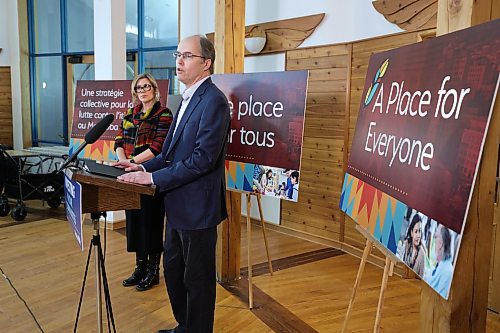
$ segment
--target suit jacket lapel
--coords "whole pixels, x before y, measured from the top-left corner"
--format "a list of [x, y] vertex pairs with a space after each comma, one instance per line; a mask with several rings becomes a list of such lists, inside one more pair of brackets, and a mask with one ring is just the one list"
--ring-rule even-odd
[[[175, 131], [175, 135], [172, 139], [172, 141], [168, 149], [167, 156], [171, 151], [177, 142], [186, 124], [192, 113], [201, 100], [201, 97], [205, 92], [208, 86], [212, 82], [209, 77], [197, 90], [189, 102], [188, 106], [183, 115]], [[176, 118], [174, 124], [177, 121]]]

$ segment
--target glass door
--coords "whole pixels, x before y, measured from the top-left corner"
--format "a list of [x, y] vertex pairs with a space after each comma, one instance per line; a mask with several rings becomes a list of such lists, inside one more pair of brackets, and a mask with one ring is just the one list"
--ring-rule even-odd
[[[95, 76], [94, 55], [76, 55], [74, 56], [69, 56], [66, 58], [67, 68], [67, 93], [68, 127], [68, 132], [71, 133], [72, 123], [73, 118], [74, 106], [76, 87], [76, 82], [79, 80], [94, 80]], [[71, 135], [69, 134], [69, 138]]]

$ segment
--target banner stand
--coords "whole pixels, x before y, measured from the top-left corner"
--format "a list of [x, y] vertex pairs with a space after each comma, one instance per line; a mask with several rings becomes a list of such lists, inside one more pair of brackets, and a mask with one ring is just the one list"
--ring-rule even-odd
[[271, 277], [273, 275], [273, 271], [272, 264], [270, 257], [267, 239], [266, 234], [266, 229], [263, 216], [263, 212], [261, 202], [261, 193], [245, 193], [247, 202], [247, 250], [248, 272], [248, 286], [249, 308], [252, 309], [253, 307], [253, 295], [252, 272], [252, 267], [251, 244], [251, 217], [250, 213], [251, 209], [251, 196], [253, 195], [256, 197], [258, 205], [260, 218], [267, 256], [269, 269]]
[[388, 277], [393, 275], [393, 269], [395, 264], [398, 260], [395, 255], [382, 245], [379, 245], [372, 235], [370, 234], [363, 228], [356, 224], [356, 229], [367, 239], [355, 282], [349, 302], [348, 309], [343, 323], [342, 333], [347, 333], [347, 327], [357, 291], [358, 286], [359, 286], [367, 259], [373, 247], [375, 247], [385, 255], [385, 264], [379, 298], [374, 328], [373, 332], [379, 333], [380, 329], [380, 324], [385, 291], [387, 288]]

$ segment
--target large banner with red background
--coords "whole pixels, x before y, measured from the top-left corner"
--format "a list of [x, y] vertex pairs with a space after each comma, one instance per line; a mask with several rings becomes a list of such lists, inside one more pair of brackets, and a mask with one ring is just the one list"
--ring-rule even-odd
[[[86, 147], [78, 157], [88, 158], [96, 160], [115, 160], [115, 154], [113, 148], [116, 135], [127, 109], [133, 107], [131, 91], [131, 80], [104, 80], [102, 81], [77, 81], [75, 96], [73, 119], [70, 144], [70, 153], [83, 142], [83, 138], [88, 131], [103, 118], [110, 113], [115, 115], [115, 119], [98, 141], [93, 144]], [[168, 80], [157, 80], [160, 93], [160, 100], [162, 105], [166, 105], [169, 82]]]
[[500, 63], [500, 19], [492, 22], [394, 50], [373, 55], [370, 61], [341, 197], [340, 205], [343, 210], [411, 268], [442, 296], [447, 298], [479, 163], [498, 87]]
[[308, 71], [287, 71], [282, 72], [251, 73], [247, 74], [229, 74], [213, 75], [212, 80], [225, 94], [230, 104], [231, 114], [231, 126], [228, 149], [226, 157], [226, 176], [228, 189], [238, 190], [245, 192], [258, 192], [264, 195], [297, 201], [300, 175], [299, 171], [302, 147]]

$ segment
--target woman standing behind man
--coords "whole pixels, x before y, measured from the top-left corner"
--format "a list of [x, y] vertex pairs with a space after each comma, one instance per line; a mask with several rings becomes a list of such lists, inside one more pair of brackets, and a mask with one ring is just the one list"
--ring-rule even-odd
[[[140, 74], [132, 81], [131, 90], [134, 107], [127, 110], [115, 140], [115, 150], [119, 161], [129, 160], [134, 163], [140, 164], [149, 160], [161, 153], [164, 140], [171, 124], [173, 117], [170, 110], [160, 105], [160, 94], [156, 80], [149, 74]], [[141, 195], [141, 209], [126, 210], [126, 226], [127, 252], [136, 252], [136, 266], [134, 272], [121, 283], [126, 287], [135, 285], [138, 291], [148, 290], [159, 283], [159, 267], [161, 255], [163, 248], [164, 206], [162, 196], [157, 193], [153, 196]]]

